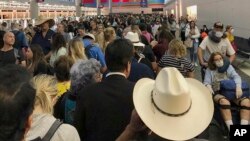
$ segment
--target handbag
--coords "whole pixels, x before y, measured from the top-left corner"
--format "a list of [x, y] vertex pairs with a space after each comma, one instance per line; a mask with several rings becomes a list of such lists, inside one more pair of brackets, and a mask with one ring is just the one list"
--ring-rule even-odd
[[192, 48], [193, 46], [193, 40], [191, 38], [187, 38], [184, 42], [184, 45], [188, 48]]
[[[236, 84], [234, 80], [223, 80], [221, 81], [220, 82], [220, 93], [225, 96], [228, 100], [232, 100], [236, 99]], [[242, 86], [241, 86], [243, 94], [242, 94], [241, 98], [245, 97], [249, 98], [250, 93], [249, 92], [249, 86], [246, 81], [242, 81]]]

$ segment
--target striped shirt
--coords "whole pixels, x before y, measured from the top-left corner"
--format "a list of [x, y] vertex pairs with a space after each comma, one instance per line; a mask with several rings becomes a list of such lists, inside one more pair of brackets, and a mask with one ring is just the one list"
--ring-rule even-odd
[[184, 58], [177, 58], [173, 56], [169, 55], [164, 55], [160, 60], [158, 64], [158, 66], [162, 68], [167, 67], [173, 67], [177, 68], [184, 77], [187, 77], [188, 76], [188, 72], [193, 72], [194, 70], [194, 66], [188, 59]]

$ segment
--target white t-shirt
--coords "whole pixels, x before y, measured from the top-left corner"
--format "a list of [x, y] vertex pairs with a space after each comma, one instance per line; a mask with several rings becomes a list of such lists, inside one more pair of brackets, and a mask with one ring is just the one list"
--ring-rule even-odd
[[53, 68], [54, 67], [54, 63], [60, 56], [67, 55], [67, 49], [65, 47], [61, 47], [57, 52], [53, 52], [51, 55], [50, 60], [50, 64]]
[[204, 57], [204, 60], [208, 61], [210, 57], [210, 55], [214, 52], [219, 52], [223, 54], [224, 56], [229, 55], [230, 55], [230, 56], [235, 54], [235, 52], [230, 42], [227, 38], [223, 39], [218, 43], [216, 43], [210, 40], [208, 36], [201, 42], [200, 47], [203, 50], [205, 50], [205, 53], [203, 59]]

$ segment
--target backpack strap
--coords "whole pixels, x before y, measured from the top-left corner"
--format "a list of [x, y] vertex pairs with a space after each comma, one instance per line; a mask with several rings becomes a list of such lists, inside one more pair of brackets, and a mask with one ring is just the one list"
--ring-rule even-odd
[[137, 62], [140, 63], [141, 60], [145, 58], [146, 57], [142, 54], [139, 54], [139, 58]]
[[43, 138], [42, 141], [50, 141], [53, 136], [59, 127], [60, 127], [62, 123], [58, 118], [52, 125], [49, 130]]

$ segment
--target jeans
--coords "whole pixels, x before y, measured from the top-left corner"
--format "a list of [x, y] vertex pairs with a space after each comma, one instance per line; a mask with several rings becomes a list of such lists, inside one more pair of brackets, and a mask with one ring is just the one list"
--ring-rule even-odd
[[199, 42], [194, 40], [193, 42], [193, 46], [194, 47], [190, 48], [190, 59], [192, 63], [197, 63], [197, 54], [199, 43]]

